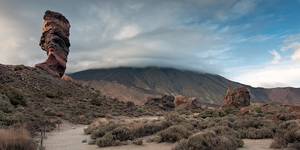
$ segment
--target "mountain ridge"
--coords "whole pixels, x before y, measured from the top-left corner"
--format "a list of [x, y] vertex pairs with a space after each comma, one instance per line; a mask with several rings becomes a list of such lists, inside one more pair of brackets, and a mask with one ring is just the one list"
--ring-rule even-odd
[[[144, 102], [148, 97], [165, 94], [178, 95], [182, 95], [199, 98], [201, 101], [218, 104], [222, 104], [224, 95], [225, 95], [227, 88], [231, 87], [235, 88], [236, 87], [245, 86], [249, 88], [253, 101], [260, 102], [272, 102], [288, 104], [299, 105], [300, 95], [300, 88], [274, 88], [268, 89], [259, 87], [257, 88], [233, 81], [227, 79], [219, 75], [201, 72], [197, 72], [188, 70], [162, 67], [115, 67], [117, 68], [91, 69], [69, 74], [72, 78], [80, 80], [85, 80], [87, 84], [91, 85], [105, 94], [108, 95], [123, 99], [126, 101], [133, 101], [139, 103]], [[145, 96], [137, 96], [140, 92], [144, 92]], [[128, 97], [117, 93], [125, 93], [130, 96]], [[152, 93], [154, 94], [147, 94]]]

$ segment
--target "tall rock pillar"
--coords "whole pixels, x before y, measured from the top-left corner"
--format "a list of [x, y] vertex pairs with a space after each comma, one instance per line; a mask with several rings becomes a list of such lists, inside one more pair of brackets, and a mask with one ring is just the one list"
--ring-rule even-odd
[[48, 57], [46, 61], [42, 63], [34, 65], [36, 66], [36, 67], [46, 71], [50, 74], [56, 77], [61, 77], [64, 75], [66, 68], [67, 58], [69, 53], [69, 49], [70, 45], [69, 38], [70, 33], [69, 32], [70, 28], [70, 24], [66, 17], [61, 14], [57, 12], [47, 10], [44, 15], [43, 20], [44, 18], [43, 31], [39, 45], [41, 46], [42, 50], [46, 51]]

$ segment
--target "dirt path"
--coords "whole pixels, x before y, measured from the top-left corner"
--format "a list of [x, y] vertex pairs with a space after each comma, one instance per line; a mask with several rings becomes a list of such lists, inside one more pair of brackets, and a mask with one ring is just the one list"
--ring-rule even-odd
[[160, 150], [170, 150], [173, 145], [174, 144], [169, 144], [161, 143], [163, 144], [151, 143], [146, 143], [142, 146], [133, 145], [117, 146], [103, 148], [99, 148], [95, 145], [89, 145], [85, 143], [82, 143], [82, 140], [90, 138], [88, 136], [83, 134], [83, 129], [87, 126], [81, 125], [73, 125], [69, 123], [64, 123], [61, 128], [47, 134], [47, 138], [45, 141], [46, 150], [151, 150], [155, 149]]
[[[90, 138], [88, 136], [83, 134], [83, 129], [87, 126], [81, 125], [73, 125], [69, 123], [65, 122], [61, 127], [61, 128], [47, 134], [47, 138], [45, 141], [46, 150], [171, 150], [171, 149], [174, 145], [175, 144], [171, 144], [161, 143], [160, 144], [154, 143], [149, 143], [143, 142], [146, 143], [142, 146], [133, 145], [117, 146], [103, 148], [99, 148], [95, 145], [89, 145], [85, 143], [82, 143], [82, 140]], [[269, 147], [272, 141], [271, 139], [255, 140], [245, 139], [244, 142], [245, 144], [243, 148], [239, 148], [238, 150], [273, 150], [269, 148]]]
[[257, 140], [249, 139], [245, 139], [243, 140], [244, 142], [244, 146], [243, 148], [239, 148], [239, 150], [275, 150], [273, 149], [269, 148], [272, 142], [272, 139], [261, 139]]

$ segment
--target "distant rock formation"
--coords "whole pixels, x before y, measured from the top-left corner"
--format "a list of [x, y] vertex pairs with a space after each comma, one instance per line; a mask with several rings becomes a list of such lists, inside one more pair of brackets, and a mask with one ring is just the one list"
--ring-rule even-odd
[[70, 44], [69, 39], [69, 35], [70, 25], [68, 20], [61, 14], [60, 13], [47, 10], [44, 16], [43, 33], [40, 40], [40, 45], [43, 50], [47, 52], [48, 57], [46, 61], [42, 63], [34, 65], [36, 66], [36, 67], [46, 71], [50, 74], [56, 77], [61, 77], [64, 75], [66, 68], [67, 58], [69, 51]]
[[195, 97], [188, 97], [180, 95], [179, 95], [175, 97], [175, 105], [176, 109], [179, 108], [191, 108], [189, 109], [201, 108], [201, 102]]
[[234, 89], [229, 88], [227, 91], [226, 95], [224, 99], [224, 106], [228, 106], [241, 107], [249, 106], [250, 104], [250, 95], [249, 90], [245, 87], [242, 87]]

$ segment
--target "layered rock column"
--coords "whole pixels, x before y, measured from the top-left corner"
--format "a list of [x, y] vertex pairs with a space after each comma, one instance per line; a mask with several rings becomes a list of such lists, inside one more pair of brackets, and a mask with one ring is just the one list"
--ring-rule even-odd
[[56, 77], [61, 77], [64, 75], [66, 68], [67, 59], [69, 52], [70, 43], [69, 40], [69, 36], [70, 24], [66, 17], [61, 14], [57, 12], [51, 11], [47, 10], [49, 11], [46, 11], [44, 17], [43, 32], [40, 40], [40, 44], [39, 44], [44, 51], [46, 51], [48, 57], [46, 61], [42, 63], [34, 65], [36, 66], [36, 67], [46, 71], [50, 74]]

